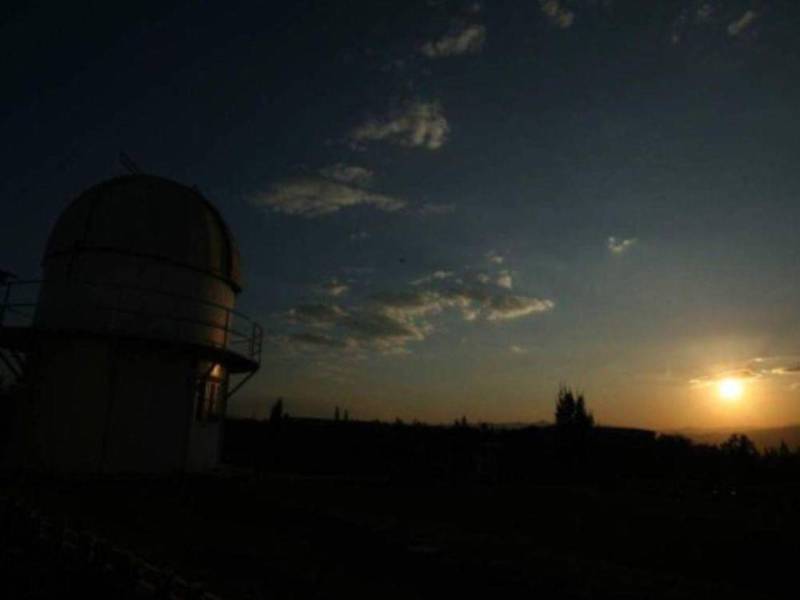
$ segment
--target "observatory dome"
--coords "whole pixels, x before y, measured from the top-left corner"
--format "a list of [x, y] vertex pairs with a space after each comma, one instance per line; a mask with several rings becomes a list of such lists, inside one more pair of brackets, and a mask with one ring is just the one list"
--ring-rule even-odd
[[62, 213], [50, 235], [43, 259], [43, 267], [54, 258], [88, 252], [117, 254], [166, 262], [224, 279], [237, 292], [241, 290], [240, 260], [235, 241], [217, 209], [196, 190], [165, 178], [150, 175], [134, 174], [114, 178], [99, 184], [80, 194]]

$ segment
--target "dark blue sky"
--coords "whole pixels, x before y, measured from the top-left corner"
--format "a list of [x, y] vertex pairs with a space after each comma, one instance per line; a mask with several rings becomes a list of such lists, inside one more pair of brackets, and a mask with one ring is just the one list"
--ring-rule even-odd
[[[563, 380], [583, 388], [600, 421], [660, 427], [783, 423], [800, 419], [800, 381], [790, 374], [798, 363], [800, 176], [800, 6], [791, 1], [520, 0], [513, 2], [446, 2], [138, 3], [133, 6], [32, 3], [2, 9], [0, 33], [4, 80], [0, 117], [0, 192], [6, 211], [0, 222], [0, 265], [35, 278], [47, 232], [69, 199], [93, 183], [122, 172], [116, 158], [123, 149], [146, 171], [197, 185], [219, 206], [240, 242], [247, 280], [240, 306], [269, 327], [264, 369], [231, 408], [250, 415], [282, 394], [293, 413], [331, 414], [336, 404], [363, 418], [532, 420], [549, 417], [556, 385]], [[733, 372], [746, 384], [746, 396], [735, 406], [719, 403], [713, 384]]]

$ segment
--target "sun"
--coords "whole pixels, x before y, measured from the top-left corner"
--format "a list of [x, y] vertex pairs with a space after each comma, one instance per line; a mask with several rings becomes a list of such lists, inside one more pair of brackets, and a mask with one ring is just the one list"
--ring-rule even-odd
[[744, 391], [744, 385], [742, 381], [734, 378], [727, 378], [718, 382], [718, 392], [721, 398], [725, 400], [732, 401], [738, 400], [742, 395]]

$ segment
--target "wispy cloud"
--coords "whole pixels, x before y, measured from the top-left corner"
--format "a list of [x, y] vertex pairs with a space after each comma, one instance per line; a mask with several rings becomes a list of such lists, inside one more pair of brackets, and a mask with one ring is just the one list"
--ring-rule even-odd
[[319, 173], [324, 177], [343, 183], [354, 185], [360, 187], [368, 187], [372, 181], [374, 173], [368, 169], [360, 166], [350, 165], [343, 163], [339, 163], [320, 169]]
[[607, 239], [607, 248], [612, 254], [619, 255], [626, 252], [637, 242], [636, 238], [619, 238], [612, 236]]
[[527, 349], [521, 346], [517, 345], [512, 345], [509, 347], [509, 351], [514, 354], [525, 354], [528, 352]]
[[384, 141], [407, 147], [422, 147], [433, 150], [440, 148], [446, 141], [449, 131], [449, 125], [443, 113], [439, 102], [416, 102], [407, 106], [402, 110], [381, 118], [372, 118], [353, 129], [350, 134], [350, 139], [357, 144], [374, 141]]
[[489, 304], [486, 318], [491, 321], [516, 319], [526, 316], [551, 311], [555, 306], [554, 301], [516, 295], [501, 295], [492, 298]]
[[560, 28], [565, 29], [571, 27], [574, 22], [575, 17], [574, 12], [565, 7], [561, 0], [539, 0], [540, 9], [551, 24]]
[[755, 357], [736, 364], [723, 365], [713, 368], [709, 372], [690, 379], [689, 383], [695, 387], [705, 387], [714, 385], [725, 379], [731, 378], [740, 379], [762, 379], [776, 377], [800, 376], [800, 355], [776, 355], [778, 356]]
[[485, 256], [490, 263], [500, 265], [505, 262], [505, 258], [494, 250], [490, 250]]
[[439, 58], [469, 54], [475, 54], [480, 52], [485, 42], [486, 36], [486, 29], [484, 25], [472, 24], [451, 32], [436, 40], [425, 42], [420, 48], [420, 52], [429, 58]]
[[327, 348], [343, 348], [348, 347], [348, 341], [321, 334], [305, 332], [288, 335], [289, 341], [310, 346], [319, 346]]
[[747, 10], [745, 13], [728, 25], [727, 30], [728, 34], [733, 37], [737, 37], [747, 30], [755, 22], [758, 17], [758, 13], [753, 10]]
[[349, 285], [333, 278], [332, 280], [325, 282], [319, 286], [320, 291], [329, 296], [337, 297], [345, 295], [350, 289]]
[[397, 212], [406, 206], [405, 201], [322, 176], [304, 176], [273, 184], [267, 192], [255, 195], [251, 200], [254, 205], [269, 208], [275, 212], [308, 218], [316, 218], [332, 214], [344, 209], [361, 205], [370, 206], [386, 212]]
[[555, 303], [551, 300], [521, 295], [509, 294], [507, 290], [499, 288], [462, 286], [457, 286], [444, 291], [441, 298], [450, 306], [461, 309], [463, 318], [468, 321], [484, 320], [491, 321], [505, 321], [550, 311], [555, 308]]
[[507, 271], [502, 271], [496, 280], [496, 284], [500, 287], [505, 288], [510, 290], [513, 286], [513, 282], [511, 274]]
[[705, 375], [691, 379], [689, 383], [695, 387], [706, 387], [715, 385], [724, 380], [729, 379], [755, 379], [761, 376], [760, 372], [749, 369], [735, 369], [731, 370], [720, 371], [713, 374]]
[[433, 281], [439, 280], [439, 281], [451, 278], [455, 274], [451, 271], [437, 270], [433, 272], [433, 273], [411, 281], [411, 285], [416, 286], [429, 283]]
[[347, 316], [348, 312], [335, 305], [323, 304], [305, 304], [290, 309], [287, 314], [289, 322], [325, 328], [333, 326]]
[[695, 32], [707, 32], [719, 30], [725, 31], [731, 38], [744, 37], [754, 33], [754, 26], [762, 15], [755, 10], [749, 9], [743, 12], [734, 12], [729, 3], [717, 2], [703, 2], [693, 6], [683, 7], [672, 22], [670, 28], [670, 39], [673, 45], [679, 44]]
[[[333, 349], [345, 349], [376, 350], [383, 353], [409, 352], [407, 346], [413, 342], [421, 342], [435, 332], [436, 328], [430, 319], [449, 310], [458, 311], [465, 321], [499, 322], [513, 320], [549, 311], [555, 307], [553, 300], [510, 294], [503, 288], [487, 286], [473, 287], [463, 285], [449, 285], [446, 289], [427, 289], [376, 293], [368, 297], [359, 305], [345, 308], [327, 304], [307, 304], [298, 306], [285, 313], [289, 326], [310, 328], [290, 333], [287, 338], [302, 345]], [[436, 278], [445, 281], [448, 277]]]

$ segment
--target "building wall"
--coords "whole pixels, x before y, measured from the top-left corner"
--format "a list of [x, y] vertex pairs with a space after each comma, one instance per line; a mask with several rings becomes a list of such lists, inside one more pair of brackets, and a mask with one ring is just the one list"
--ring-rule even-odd
[[33, 364], [33, 380], [37, 382], [20, 413], [18, 435], [11, 452], [11, 465], [63, 473], [163, 473], [204, 470], [216, 466], [219, 460], [221, 420], [198, 420], [197, 376], [207, 371], [206, 363], [200, 364], [186, 349], [139, 341], [84, 338], [80, 339], [52, 339], [43, 343], [37, 358]]
[[192, 358], [176, 350], [162, 349], [149, 344], [121, 342], [113, 350], [111, 393], [108, 402], [108, 417], [102, 472], [167, 472], [183, 470], [188, 440], [188, 424], [193, 418], [191, 409], [192, 393]]

